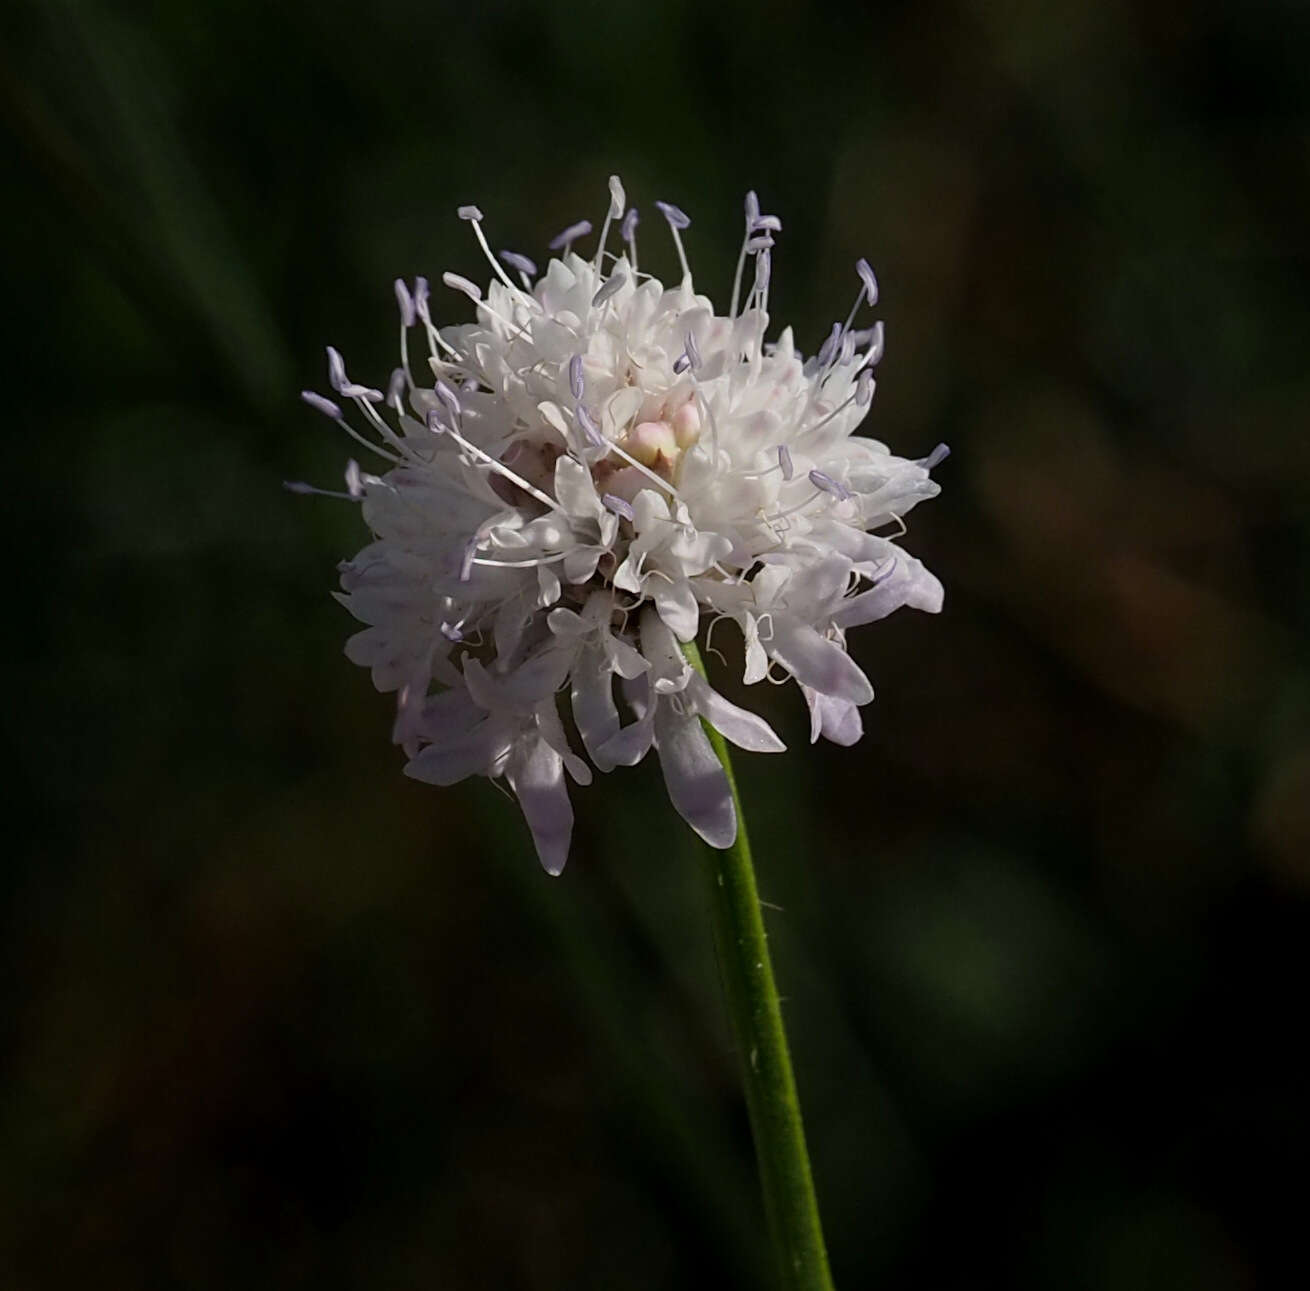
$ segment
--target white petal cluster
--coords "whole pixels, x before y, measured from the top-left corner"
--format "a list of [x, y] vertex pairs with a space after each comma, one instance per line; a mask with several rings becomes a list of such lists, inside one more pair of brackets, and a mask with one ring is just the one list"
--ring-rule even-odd
[[[565, 777], [580, 783], [656, 752], [673, 806], [709, 844], [731, 846], [737, 823], [728, 784], [701, 722], [748, 751], [780, 752], [784, 745], [763, 719], [729, 702], [689, 666], [679, 643], [693, 641], [704, 621], [733, 620], [744, 641], [744, 682], [795, 678], [810, 709], [812, 735], [851, 745], [862, 733], [859, 708], [874, 697], [868, 679], [846, 652], [845, 632], [905, 605], [936, 612], [943, 602], [940, 582], [894, 542], [911, 507], [939, 491], [929, 474], [946, 450], [912, 462], [855, 433], [868, 411], [883, 329], [855, 329], [858, 311], [876, 301], [877, 283], [863, 261], [855, 308], [808, 361], [795, 348], [790, 328], [766, 343], [771, 248], [781, 224], [747, 197], [745, 236], [730, 308], [724, 315], [693, 288], [680, 235], [690, 221], [661, 202], [684, 271], [670, 289], [637, 268], [636, 218], [615, 178], [608, 215], [591, 259], [568, 245], [591, 232], [585, 222], [565, 231], [543, 275], [519, 254], [490, 255], [476, 207], [461, 208], [496, 273], [487, 290], [450, 273], [443, 284], [473, 300], [476, 322], [438, 328], [432, 321], [427, 281], [397, 282], [402, 359], [385, 392], [352, 382], [337, 351], [329, 350], [330, 384], [357, 409], [353, 426], [336, 401], [308, 392], [304, 397], [371, 450], [380, 473], [349, 465], [346, 496], [358, 501], [374, 540], [341, 568], [341, 601], [366, 627], [348, 640], [345, 652], [399, 699], [394, 738], [408, 754], [407, 775], [444, 786], [474, 774], [504, 778], [520, 803], [546, 870], [557, 874], [566, 863], [573, 818]], [[612, 223], [621, 220], [622, 253], [604, 249]], [[425, 364], [410, 363], [413, 336], [426, 341]], [[589, 761], [579, 755], [565, 726], [565, 710]], [[746, 267], [753, 282], [737, 307]]]

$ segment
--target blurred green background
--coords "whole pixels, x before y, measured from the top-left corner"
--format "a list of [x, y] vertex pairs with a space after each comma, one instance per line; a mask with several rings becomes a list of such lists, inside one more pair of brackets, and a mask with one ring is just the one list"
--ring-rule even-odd
[[456, 204], [481, 204], [494, 243], [537, 255], [565, 223], [602, 214], [611, 170], [647, 212], [642, 263], [673, 269], [650, 202], [682, 204], [698, 285], [724, 300], [748, 186], [783, 220], [772, 304], [811, 350], [850, 303], [858, 254], [877, 266], [889, 341], [869, 430], [909, 457], [949, 442], [941, 498], [915, 512], [908, 544], [948, 586], [941, 618], [903, 613], [852, 638], [879, 692], [858, 748], [814, 747], [795, 690], [752, 693], [792, 751], [740, 761], [835, 1271], [840, 1287], [1220, 1289], [1278, 1285], [1302, 1254], [1308, 1148], [1303, 1030], [1310, 849], [1310, 84], [1310, 11], [1301, 3], [948, 0], [844, 8], [802, 4], [197, 4], [28, 0], [0, 19], [0, 170], [10, 569], [9, 858], [3, 868], [0, 1279], [5, 1287], [629, 1288], [769, 1286], [768, 1258], [694, 850], [650, 763], [578, 793], [576, 849], [560, 881], [540, 873], [518, 811], [483, 780], [440, 791], [404, 779], [388, 739], [391, 705], [340, 652], [352, 621], [327, 595], [363, 536], [353, 509], [282, 492], [284, 477], [335, 485], [350, 446], [296, 397], [323, 382], [323, 344], [339, 345], [362, 380], [383, 381], [394, 361], [393, 276], [484, 271]]

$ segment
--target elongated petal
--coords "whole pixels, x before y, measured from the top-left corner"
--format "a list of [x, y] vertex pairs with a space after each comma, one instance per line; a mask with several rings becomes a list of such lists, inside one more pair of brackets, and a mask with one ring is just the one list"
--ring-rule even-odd
[[574, 720], [588, 753], [600, 771], [609, 771], [616, 764], [601, 752], [602, 747], [619, 732], [620, 724], [618, 711], [613, 692], [613, 672], [599, 650], [589, 649], [582, 652], [573, 668], [571, 696]]
[[823, 694], [855, 704], [869, 703], [873, 697], [873, 689], [862, 671], [839, 645], [822, 637], [812, 628], [785, 616], [775, 616], [773, 638], [768, 647], [770, 653], [794, 674], [798, 681]]
[[662, 578], [656, 577], [649, 580], [648, 589], [652, 595], [661, 618], [682, 642], [690, 641], [695, 638], [699, 624], [699, 610], [694, 593], [686, 579], [671, 583]]
[[573, 822], [573, 813], [564, 779], [562, 758], [544, 739], [537, 739], [516, 750], [507, 767], [506, 775], [526, 818], [542, 865], [550, 875], [561, 874], [567, 860]]
[[656, 744], [662, 772], [671, 802], [680, 815], [709, 845], [721, 849], [731, 846], [736, 836], [737, 822], [727, 777], [697, 717], [688, 713], [676, 714], [669, 699], [656, 702], [655, 723]]
[[863, 733], [862, 720], [858, 709], [855, 705], [820, 694], [807, 687], [802, 687], [811, 715], [811, 743], [816, 742], [821, 734], [830, 741], [848, 747], [858, 742]]
[[932, 613], [939, 612], [943, 602], [942, 584], [919, 561], [901, 550], [889, 558], [895, 562], [872, 588], [842, 602], [834, 617], [836, 625], [843, 628], [862, 625], [879, 620], [905, 605]]
[[742, 749], [753, 752], [784, 752], [785, 745], [764, 719], [732, 703], [717, 692], [700, 676], [695, 676], [688, 688], [688, 694], [698, 714], [703, 717], [728, 740]]
[[508, 737], [504, 725], [493, 718], [489, 718], [471, 731], [428, 745], [406, 764], [403, 772], [412, 778], [436, 785], [448, 786], [476, 774], [484, 774], [508, 746]]
[[609, 767], [637, 765], [646, 755], [654, 743], [654, 709], [653, 707], [635, 721], [625, 726], [598, 747], [595, 754], [598, 768], [606, 769], [601, 762], [607, 763]]

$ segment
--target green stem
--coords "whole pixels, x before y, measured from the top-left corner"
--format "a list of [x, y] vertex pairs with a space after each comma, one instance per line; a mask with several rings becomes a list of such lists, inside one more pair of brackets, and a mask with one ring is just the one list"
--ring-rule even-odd
[[[727, 776], [737, 817], [737, 841], [727, 850], [706, 849], [711, 859], [711, 900], [717, 955], [731, 1022], [741, 1060], [742, 1075], [766, 1211], [786, 1291], [833, 1291], [790, 1057], [761, 912], [745, 820], [726, 741], [706, 722], [706, 732]], [[703, 677], [706, 671], [694, 641], [682, 647], [689, 662]]]

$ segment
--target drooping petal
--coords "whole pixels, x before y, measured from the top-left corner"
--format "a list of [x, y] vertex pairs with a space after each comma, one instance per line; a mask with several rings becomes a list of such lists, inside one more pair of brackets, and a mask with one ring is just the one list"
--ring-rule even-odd
[[753, 752], [784, 752], [786, 746], [763, 718], [730, 702], [712, 688], [704, 678], [696, 675], [689, 685], [687, 693], [697, 712], [728, 740], [742, 749]]
[[873, 697], [873, 689], [864, 674], [841, 646], [824, 638], [811, 627], [784, 615], [775, 615], [773, 637], [768, 647], [769, 653], [791, 671], [798, 681], [823, 694], [855, 704], [869, 703]]
[[564, 779], [562, 757], [543, 739], [535, 739], [516, 749], [506, 768], [506, 776], [524, 813], [543, 867], [550, 875], [560, 875], [567, 860], [573, 822], [573, 812]]
[[489, 768], [506, 749], [509, 741], [505, 726], [494, 718], [490, 717], [471, 730], [430, 744], [409, 761], [404, 768], [404, 773], [412, 778], [436, 785], [448, 786], [475, 774], [485, 774]]
[[573, 668], [571, 694], [573, 717], [584, 745], [596, 766], [602, 771], [611, 770], [615, 764], [601, 751], [604, 745], [619, 732], [620, 720], [613, 693], [613, 671], [600, 649], [589, 648], [581, 652]]
[[672, 582], [656, 576], [647, 586], [652, 595], [661, 618], [682, 642], [694, 640], [699, 626], [699, 609], [695, 595], [690, 585], [685, 579]]
[[656, 700], [654, 721], [656, 745], [664, 781], [673, 806], [702, 839], [715, 848], [725, 849], [735, 841], [737, 825], [730, 787], [725, 773], [697, 717], [688, 713], [677, 713], [668, 699]]

